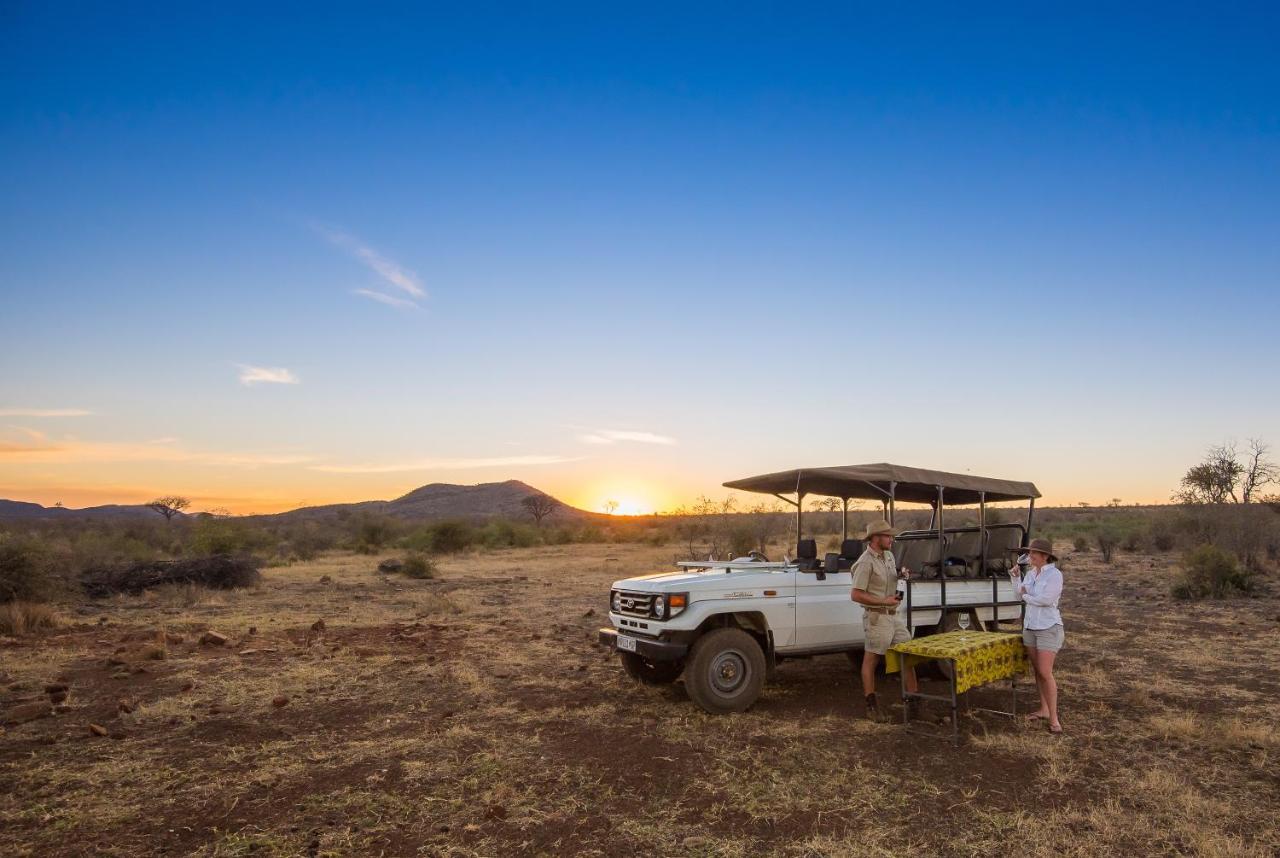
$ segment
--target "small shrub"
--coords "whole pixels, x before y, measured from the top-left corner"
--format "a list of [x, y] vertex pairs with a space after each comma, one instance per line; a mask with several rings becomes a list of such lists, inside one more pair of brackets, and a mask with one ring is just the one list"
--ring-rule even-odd
[[19, 636], [41, 629], [52, 629], [58, 626], [58, 617], [48, 605], [22, 601], [11, 601], [0, 605], [0, 634]]
[[729, 547], [730, 557], [739, 557], [746, 556], [758, 547], [756, 537], [751, 527], [736, 527], [729, 534]]
[[35, 539], [14, 537], [0, 538], [0, 603], [19, 601], [39, 601], [47, 597], [52, 587], [49, 558], [44, 546]]
[[1165, 531], [1155, 531], [1151, 537], [1151, 543], [1155, 550], [1161, 552], [1167, 552], [1172, 550], [1176, 543], [1176, 537], [1172, 533]]
[[1074, 550], [1079, 553], [1085, 552], [1089, 550], [1089, 542], [1087, 538], [1083, 536], [1078, 536], [1074, 538], [1073, 543]]
[[443, 521], [435, 526], [432, 539], [433, 550], [440, 553], [455, 553], [463, 551], [470, 547], [475, 542], [475, 532], [471, 525], [463, 521]]
[[1238, 592], [1248, 592], [1252, 587], [1252, 579], [1248, 572], [1232, 554], [1214, 545], [1204, 544], [1187, 553], [1183, 559], [1181, 576], [1174, 584], [1171, 594], [1180, 599], [1196, 599], [1208, 597], [1220, 598]]
[[369, 513], [364, 513], [356, 519], [354, 534], [354, 550], [360, 553], [371, 554], [379, 552], [396, 534], [396, 525], [393, 520], [385, 516]]
[[172, 561], [160, 561], [96, 567], [87, 570], [82, 577], [82, 584], [87, 594], [93, 597], [103, 597], [117, 592], [135, 593], [169, 584], [195, 584], [218, 589], [229, 589], [253, 586], [260, 582], [261, 576], [258, 570], [258, 561], [248, 556], [215, 555], [211, 557]]
[[430, 558], [420, 554], [413, 554], [406, 557], [402, 563], [400, 570], [406, 577], [421, 580], [432, 579], [436, 577], [437, 569], [436, 565]]
[[1144, 542], [1142, 534], [1136, 530], [1132, 530], [1125, 533], [1121, 541], [1121, 546], [1126, 552], [1135, 553], [1141, 551], [1143, 547]]
[[1111, 563], [1116, 549], [1120, 544], [1120, 536], [1111, 530], [1104, 529], [1097, 533], [1095, 538], [1104, 562]]

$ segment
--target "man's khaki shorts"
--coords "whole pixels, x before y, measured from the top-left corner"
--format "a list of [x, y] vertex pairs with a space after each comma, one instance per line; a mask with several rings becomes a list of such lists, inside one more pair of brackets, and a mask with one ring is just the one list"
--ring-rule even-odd
[[911, 637], [904, 615], [900, 613], [888, 614], [872, 611], [864, 611], [863, 622], [866, 651], [881, 655], [885, 655], [890, 646], [908, 641]]

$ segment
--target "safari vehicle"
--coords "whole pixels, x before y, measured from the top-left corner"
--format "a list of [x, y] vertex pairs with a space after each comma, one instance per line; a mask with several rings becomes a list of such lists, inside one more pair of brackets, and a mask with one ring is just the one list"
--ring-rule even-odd
[[[1022, 618], [1022, 605], [1005, 574], [1030, 538], [1037, 490], [1034, 484], [882, 464], [790, 470], [723, 483], [728, 488], [773, 495], [796, 508], [797, 557], [772, 560], [757, 552], [741, 558], [678, 563], [679, 571], [620, 580], [611, 585], [609, 627], [599, 630], [600, 641], [615, 650], [628, 674], [648, 683], [671, 683], [683, 675], [687, 693], [701, 708], [713, 713], [744, 711], [757, 700], [779, 661], [831, 653], [854, 653], [863, 647], [862, 607], [851, 600], [851, 566], [864, 549], [860, 541], [849, 538], [849, 500], [879, 501], [891, 524], [900, 502], [931, 507], [929, 528], [902, 532], [892, 548], [897, 564], [911, 569], [912, 576], [898, 585], [905, 591], [901, 606], [913, 635], [926, 635], [974, 624], [978, 626]], [[818, 556], [816, 539], [804, 539], [803, 505], [811, 494], [841, 499], [843, 520], [841, 551]], [[987, 524], [988, 503], [1027, 501], [1026, 524]], [[946, 507], [977, 506], [978, 526], [947, 527], [943, 515]]]

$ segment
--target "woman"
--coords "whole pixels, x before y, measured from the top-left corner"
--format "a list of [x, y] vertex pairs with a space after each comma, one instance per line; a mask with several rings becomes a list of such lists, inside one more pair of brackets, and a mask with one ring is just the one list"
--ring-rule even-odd
[[1056, 566], [1051, 541], [1044, 539], [1034, 539], [1025, 550], [1032, 568], [1024, 578], [1016, 565], [1010, 575], [1014, 587], [1026, 606], [1023, 628], [1023, 641], [1033, 667], [1041, 702], [1040, 708], [1029, 716], [1029, 720], [1048, 719], [1050, 733], [1062, 733], [1057, 708], [1057, 687], [1052, 671], [1056, 655], [1064, 642], [1064, 631], [1058, 603], [1063, 587], [1062, 573]]

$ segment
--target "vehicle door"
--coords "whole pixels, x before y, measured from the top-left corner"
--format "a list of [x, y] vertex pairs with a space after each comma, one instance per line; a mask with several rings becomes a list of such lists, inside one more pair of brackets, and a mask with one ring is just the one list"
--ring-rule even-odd
[[862, 607], [851, 600], [852, 576], [849, 570], [837, 572], [796, 572], [796, 645], [801, 648], [862, 642]]

